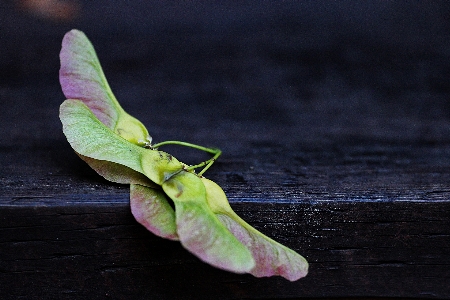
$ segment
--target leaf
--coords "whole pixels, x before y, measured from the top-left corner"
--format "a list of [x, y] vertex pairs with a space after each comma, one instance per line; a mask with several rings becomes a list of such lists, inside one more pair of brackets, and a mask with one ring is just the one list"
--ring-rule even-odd
[[[63, 131], [72, 147], [80, 157], [102, 176], [111, 181], [121, 183], [130, 183], [130, 206], [136, 220], [156, 235], [173, 240], [179, 239], [184, 247], [202, 260], [216, 267], [238, 273], [250, 273], [258, 277], [279, 275], [293, 281], [307, 275], [308, 263], [301, 255], [264, 235], [245, 222], [232, 210], [222, 189], [213, 182], [185, 170], [187, 166], [166, 153], [142, 147], [150, 145], [151, 138], [142, 123], [124, 111], [117, 101], [110, 88], [92, 45], [84, 34], [77, 30], [73, 30], [65, 35], [60, 56], [61, 60], [60, 80], [63, 91], [68, 100], [64, 101], [60, 108], [60, 118], [63, 125]], [[220, 151], [189, 144], [189, 146], [215, 154], [214, 158], [193, 167], [206, 166], [202, 173], [220, 155]], [[170, 204], [166, 196], [172, 199], [175, 211]], [[176, 144], [188, 145], [188, 143], [176, 142]]]
[[77, 99], [83, 101], [100, 121], [113, 131], [134, 144], [144, 146], [151, 143], [151, 138], [145, 126], [139, 121], [125, 112], [116, 99], [107, 81], [95, 51], [91, 43], [83, 32], [76, 30], [72, 30], [64, 36], [60, 56], [61, 67], [59, 72], [60, 82], [64, 95], [69, 99]]
[[307, 275], [308, 269], [308, 263], [301, 255], [271, 239], [255, 229], [239, 217], [232, 209], [222, 189], [214, 182], [205, 178], [201, 178], [206, 190], [206, 195], [209, 206], [219, 219], [233, 234], [240, 242], [247, 246], [250, 250], [255, 261], [255, 266], [249, 273], [257, 277], [264, 277], [278, 275], [283, 277], [291, 281], [297, 280]]
[[216, 267], [237, 273], [247, 273], [253, 268], [255, 263], [249, 250], [231, 234], [225, 226], [220, 222], [207, 205], [205, 187], [199, 177], [194, 174], [184, 171], [182, 171], [164, 182], [162, 186], [167, 195], [172, 199], [175, 205], [177, 232], [182, 245], [189, 251], [204, 261]]
[[99, 160], [104, 160], [125, 166], [135, 171], [143, 174], [156, 184], [161, 185], [166, 179], [182, 170], [184, 165], [167, 153], [160, 151], [152, 150], [140, 147], [124, 139], [113, 132], [97, 119], [85, 104], [79, 100], [69, 100], [62, 102], [60, 109], [60, 118], [63, 125], [63, 131], [72, 148], [78, 153], [84, 156]]
[[175, 218], [175, 211], [170, 205], [163, 191], [160, 189], [143, 186], [136, 184], [131, 184], [130, 189], [130, 204], [132, 213], [136, 220], [148, 230], [158, 236], [172, 240], [178, 240], [177, 229]]

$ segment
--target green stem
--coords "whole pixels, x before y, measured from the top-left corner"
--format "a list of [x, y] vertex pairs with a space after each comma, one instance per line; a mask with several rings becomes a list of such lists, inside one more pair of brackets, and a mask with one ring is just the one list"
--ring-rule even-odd
[[189, 171], [194, 170], [197, 168], [204, 167], [201, 172], [197, 173], [200, 177], [205, 171], [211, 167], [211, 166], [217, 159], [221, 154], [222, 152], [220, 149], [203, 147], [198, 145], [185, 142], [177, 141], [165, 141], [156, 144], [152, 146], [153, 149], [157, 149], [161, 146], [168, 145], [177, 145], [189, 147], [209, 153], [214, 154], [214, 156], [210, 159], [202, 162], [196, 165], [189, 166], [187, 169]]
[[201, 167], [205, 166], [204, 167], [198, 174], [200, 176], [205, 173], [207, 169], [208, 170], [221, 154], [222, 153], [221, 150], [217, 149], [214, 149], [217, 151], [215, 155], [210, 159], [203, 162], [197, 165], [191, 166], [186, 169], [191, 170]]

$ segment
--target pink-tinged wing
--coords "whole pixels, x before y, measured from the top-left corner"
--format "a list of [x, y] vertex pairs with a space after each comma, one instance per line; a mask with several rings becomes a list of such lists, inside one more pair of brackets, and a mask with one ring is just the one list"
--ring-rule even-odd
[[278, 275], [283, 277], [291, 281], [297, 280], [307, 275], [308, 269], [308, 264], [306, 259], [291, 249], [286, 247], [271, 239], [255, 229], [243, 220], [232, 210], [222, 189], [214, 182], [205, 178], [201, 178], [205, 186], [208, 204], [218, 218], [235, 237], [250, 250], [255, 261], [255, 266], [249, 273], [257, 277], [264, 277]]
[[121, 109], [111, 90], [103, 72], [94, 48], [84, 33], [74, 29], [69, 32], [64, 36], [60, 56], [61, 67], [59, 72], [60, 82], [63, 92], [67, 99], [77, 99], [83, 101], [101, 122], [111, 129], [114, 129]]
[[229, 231], [217, 218], [208, 207], [206, 200], [206, 194], [204, 186], [200, 178], [194, 174], [183, 171], [169, 178], [162, 186], [167, 195], [173, 200], [175, 207], [177, 230], [180, 241], [185, 248], [203, 261], [215, 267], [237, 273], [248, 273], [254, 266], [254, 261], [248, 249], [232, 235]]
[[124, 111], [118, 102], [109, 86], [100, 64], [93, 46], [83, 32], [76, 30], [70, 30], [64, 37], [60, 54], [60, 61], [61, 65], [59, 73], [60, 82], [63, 92], [67, 99], [74, 99], [81, 100], [94, 114], [101, 122], [114, 132], [130, 142], [142, 146], [150, 145], [151, 138], [146, 128], [141, 122]]
[[158, 236], [172, 240], [178, 240], [177, 229], [174, 210], [170, 205], [162, 189], [152, 188], [135, 184], [131, 184], [130, 189], [130, 204], [132, 213], [136, 220], [148, 230]]
[[255, 267], [249, 273], [257, 277], [281, 276], [291, 281], [295, 281], [307, 275], [308, 271], [308, 263], [304, 258], [294, 251], [269, 238], [253, 228], [249, 229], [250, 225], [244, 225], [228, 215], [222, 214], [217, 214], [217, 216], [224, 225], [245, 245], [249, 248], [255, 261]]

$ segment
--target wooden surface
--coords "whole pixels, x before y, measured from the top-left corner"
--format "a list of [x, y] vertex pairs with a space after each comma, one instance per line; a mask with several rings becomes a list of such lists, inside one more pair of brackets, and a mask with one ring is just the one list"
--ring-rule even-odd
[[[450, 299], [450, 87], [450, 66], [448, 6], [440, 2], [402, 6], [377, 2], [370, 5], [294, 3], [285, 2], [281, 5], [233, 3], [183, 7], [135, 1], [129, 4], [83, 3], [79, 17], [68, 23], [56, 23], [21, 12], [9, 1], [0, 11], [0, 130], [0, 293], [3, 299], [278, 299], [355, 297], [422, 298]], [[58, 84], [58, 53], [63, 34], [73, 27], [85, 31], [94, 43], [114, 92], [125, 108], [146, 124], [155, 141], [176, 139], [221, 148], [224, 154], [205, 175], [222, 186], [238, 214], [261, 231], [304, 255], [310, 263], [310, 275], [294, 283], [278, 278], [258, 278], [228, 273], [201, 263], [178, 244], [155, 237], [135, 222], [129, 210], [128, 186], [112, 184], [100, 178], [74, 154], [63, 136], [57, 110], [64, 98]], [[164, 149], [186, 163], [195, 162], [205, 156], [189, 149], [170, 147]]]

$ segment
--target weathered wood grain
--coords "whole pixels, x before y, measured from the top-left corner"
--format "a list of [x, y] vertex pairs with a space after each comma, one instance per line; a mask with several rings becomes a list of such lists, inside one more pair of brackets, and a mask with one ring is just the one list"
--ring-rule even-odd
[[[305, 279], [292, 283], [276, 278], [258, 279], [245, 275], [235, 275], [211, 268], [187, 253], [178, 243], [166, 241], [153, 236], [137, 225], [130, 214], [128, 205], [106, 205], [18, 207], [2, 208], [1, 228], [2, 262], [0, 275], [3, 283], [2, 294], [11, 297], [34, 295], [38, 298], [74, 296], [102, 298], [151, 297], [172, 298], [250, 298], [325, 297], [353, 296], [418, 297], [446, 298], [448, 294], [448, 235], [446, 218], [450, 212], [450, 205], [429, 205], [422, 203], [329, 203], [325, 204], [234, 203], [233, 207], [247, 220], [261, 230], [306, 255], [311, 263], [311, 272]], [[406, 213], [416, 211], [415, 215]]]
[[[316, 158], [317, 152], [303, 151], [303, 164], [289, 164], [275, 171], [273, 167], [282, 165], [273, 161], [280, 155], [292, 160], [291, 153], [280, 146], [262, 159], [261, 149], [242, 157], [229, 157], [211, 170], [211, 177], [224, 186], [235, 210], [254, 227], [305, 255], [312, 265], [308, 277], [295, 283], [276, 278], [256, 279], [250, 276], [230, 274], [208, 267], [186, 252], [179, 244], [154, 237], [135, 222], [129, 211], [127, 186], [109, 184], [99, 178], [79, 161], [75, 154], [66, 155], [58, 172], [28, 174], [20, 178], [27, 168], [19, 163], [8, 166], [15, 171], [9, 178], [2, 177], [0, 232], [2, 258], [0, 275], [2, 282], [9, 282], [1, 288], [10, 298], [35, 293], [39, 298], [54, 295], [65, 297], [109, 296], [113, 298], [143, 297], [219, 298], [358, 297], [419, 297], [446, 298], [449, 294], [449, 228], [450, 202], [447, 188], [448, 168], [415, 166], [414, 162], [399, 166], [382, 156], [369, 155], [372, 165], [378, 160], [383, 160], [383, 168], [366, 166], [367, 159], [349, 166], [332, 151], [322, 153], [321, 157], [335, 156], [335, 166], [317, 165], [322, 159]], [[45, 152], [34, 151], [34, 158], [48, 166]], [[421, 149], [432, 159], [432, 153], [441, 153], [435, 147]], [[358, 145], [358, 157], [364, 152]], [[350, 153], [357, 150], [347, 146]], [[374, 146], [366, 146], [369, 152]]]

